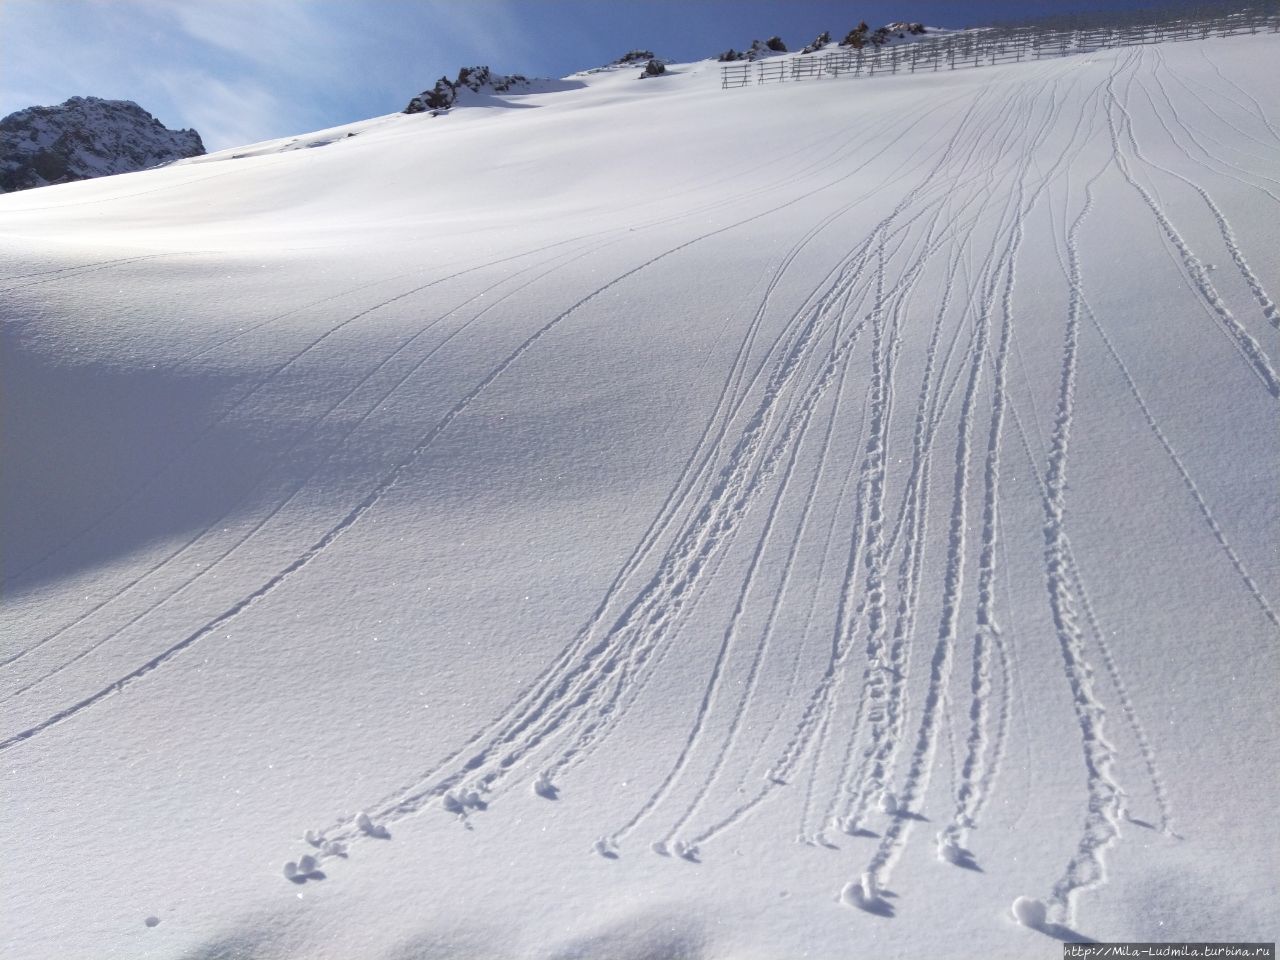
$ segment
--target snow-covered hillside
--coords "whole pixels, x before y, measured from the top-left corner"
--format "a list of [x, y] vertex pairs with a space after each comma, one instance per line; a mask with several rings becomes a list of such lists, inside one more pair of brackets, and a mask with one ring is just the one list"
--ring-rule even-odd
[[0, 193], [141, 170], [175, 160], [202, 155], [205, 151], [198, 133], [193, 130], [171, 130], [134, 102], [75, 96], [58, 106], [37, 106], [16, 112], [0, 120]]
[[1277, 939], [1277, 791], [1280, 418], [1280, 35], [1137, 47], [989, 69], [721, 90], [718, 63], [579, 74], [555, 92], [493, 94], [443, 116], [398, 114], [146, 172], [0, 197], [4, 592], [0, 654], [4, 955], [11, 958], [840, 957], [1057, 957], [1065, 940]]

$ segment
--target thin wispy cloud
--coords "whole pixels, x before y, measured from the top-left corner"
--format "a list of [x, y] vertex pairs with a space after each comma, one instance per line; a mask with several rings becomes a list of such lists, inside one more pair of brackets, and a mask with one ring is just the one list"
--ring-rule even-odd
[[218, 78], [196, 70], [167, 70], [154, 71], [151, 79], [173, 102], [188, 102], [192, 126], [200, 132], [207, 148], [211, 150], [230, 145], [250, 143], [278, 136], [279, 120], [288, 105], [270, 88], [250, 78]]

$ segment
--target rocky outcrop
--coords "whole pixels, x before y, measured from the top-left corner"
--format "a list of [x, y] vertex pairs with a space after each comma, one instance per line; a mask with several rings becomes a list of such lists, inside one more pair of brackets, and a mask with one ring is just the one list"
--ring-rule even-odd
[[765, 41], [753, 40], [750, 48], [740, 51], [731, 48], [718, 56], [719, 62], [731, 62], [741, 60], [753, 61], [774, 54], [788, 51], [785, 44], [780, 37], [774, 36]]
[[200, 135], [195, 130], [170, 130], [135, 102], [75, 96], [59, 106], [35, 106], [14, 113], [0, 120], [0, 192], [8, 192], [140, 170], [181, 159], [205, 154]]
[[819, 35], [810, 43], [803, 48], [801, 52], [805, 54], [816, 52], [825, 48], [831, 41], [831, 37], [829, 31], [825, 31]]
[[530, 87], [529, 79], [521, 75], [508, 75], [494, 74], [488, 66], [461, 67], [454, 81], [442, 76], [432, 88], [414, 97], [402, 112], [412, 114], [429, 111], [436, 112], [449, 109], [457, 103], [460, 95], [466, 90], [476, 94], [485, 93], [502, 93], [525, 90]]
[[622, 66], [644, 63], [655, 59], [655, 55], [652, 51], [636, 49], [628, 52], [622, 56], [613, 61], [611, 65]]

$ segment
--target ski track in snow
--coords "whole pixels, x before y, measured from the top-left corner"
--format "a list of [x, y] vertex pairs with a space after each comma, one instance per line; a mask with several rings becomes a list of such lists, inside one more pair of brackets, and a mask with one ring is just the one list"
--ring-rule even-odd
[[[1127, 88], [1124, 98], [1117, 97], [1111, 85], [1107, 87], [1108, 99], [1108, 122], [1111, 129], [1115, 162], [1124, 177], [1148, 206], [1168, 241], [1176, 250], [1183, 265], [1187, 282], [1194, 287], [1226, 336], [1231, 340], [1245, 362], [1249, 364], [1272, 397], [1280, 399], [1280, 380], [1267, 353], [1231, 310], [1211, 279], [1203, 261], [1193, 251], [1186, 238], [1178, 229], [1153, 192], [1136, 179], [1130, 161], [1121, 148], [1121, 134], [1132, 149], [1132, 158], [1146, 162], [1134, 133], [1132, 118], [1126, 105], [1129, 95]], [[1252, 276], [1222, 215], [1202, 188], [1192, 185], [1213, 211], [1224, 240], [1242, 274], [1254, 281], [1251, 286], [1255, 296], [1264, 302], [1264, 315], [1274, 320], [1275, 308]], [[1131, 86], [1137, 74], [1136, 69], [1130, 73], [1126, 86]], [[1184, 182], [1189, 183], [1185, 178], [1175, 175]]]
[[[231, 558], [288, 507], [324, 465], [321, 459], [282, 501], [263, 515], [247, 532], [213, 560], [197, 565], [199, 569], [161, 597], [135, 613], [118, 629], [101, 637], [55, 667], [29, 680], [0, 698], [2, 703], [51, 678], [83, 658], [167, 602], [219, 564]], [[105, 608], [124, 598], [138, 587], [146, 587], [172, 564], [177, 564], [188, 550], [206, 540], [212, 532], [224, 529], [230, 517], [229, 513], [211, 522], [123, 586], [91, 606], [75, 620], [44, 636], [0, 662], [0, 667], [8, 666], [49, 643], [55, 641]], [[509, 275], [467, 299], [463, 303], [424, 325], [368, 371], [353, 387], [334, 402], [281, 453], [286, 458], [335, 413], [343, 408], [379, 373], [422, 337], [461, 309], [482, 299], [511, 279], [543, 264], [539, 263]], [[375, 399], [368, 403], [366, 412], [353, 422], [338, 441], [351, 437], [407, 381], [453, 339], [493, 309], [528, 286], [552, 273], [561, 264], [535, 276], [531, 281], [517, 286], [493, 300], [436, 343]], [[418, 292], [425, 287], [417, 287], [345, 320], [273, 370], [198, 434], [192, 445], [209, 434], [232, 413], [336, 330], [384, 306]], [[144, 492], [166, 475], [164, 470], [142, 485], [139, 492]], [[584, 251], [565, 260], [565, 265], [585, 256]], [[116, 514], [114, 509], [105, 514], [106, 519]], [[135, 494], [120, 506], [134, 502]]]
[[[763, 205], [754, 186], [766, 163], [707, 179], [726, 194], [690, 209], [557, 240], [445, 273], [372, 278], [192, 346], [168, 372], [252, 343], [288, 317], [318, 318], [305, 339], [238, 391], [133, 491], [9, 578], [15, 584], [127, 517], [296, 368], [381, 311], [400, 304], [422, 315], [313, 413], [278, 456], [302, 455], [307, 467], [283, 484], [267, 468], [248, 487], [265, 498], [227, 534], [232, 511], [198, 527], [62, 622], [46, 624], [0, 660], [0, 700], [11, 712], [71, 673], [85, 688], [35, 720], [5, 721], [0, 752], [15, 749], [162, 669], [297, 578], [414, 473], [464, 412], [517, 365], [536, 364], [556, 331], [589, 314], [603, 295], [780, 218], [777, 252], [730, 322], [698, 435], [598, 602], [555, 655], [502, 709], [440, 758], [397, 776], [399, 786], [314, 834], [318, 865], [401, 819], [435, 806], [470, 819], [518, 781], [555, 798], [642, 714], [655, 687], [691, 668], [680, 647], [697, 643], [700, 657], [659, 774], [601, 820], [596, 852], [611, 859], [645, 849], [694, 861], [715, 855], [717, 840], [774, 805], [802, 843], [841, 852], [834, 876], [863, 877], [857, 906], [888, 917], [892, 872], [928, 815], [943, 864], [987, 871], [981, 832], [1030, 722], [1020, 680], [1032, 651], [1051, 649], [1077, 726], [1061, 743], [1081, 757], [1079, 834], [1045, 900], [1052, 922], [1074, 926], [1083, 896], [1107, 883], [1107, 858], [1136, 802], [1154, 805], [1159, 834], [1176, 840], [1165, 774], [1098, 584], [1104, 575], [1070, 534], [1085, 509], [1070, 488], [1089, 429], [1080, 381], [1096, 362], [1123, 388], [1124, 415], [1188, 496], [1197, 534], [1266, 630], [1280, 631], [1275, 605], [1249, 566], [1247, 543], [1214, 504], [1113, 327], [1087, 277], [1088, 240], [1112, 215], [1096, 198], [1108, 177], [1140, 205], [1185, 286], [1183, 304], [1212, 351], [1230, 347], [1230, 365], [1280, 400], [1280, 380], [1265, 344], [1280, 316], [1266, 283], [1269, 251], [1249, 251], [1214, 185], [1226, 181], [1280, 204], [1251, 163], [1280, 146], [1280, 135], [1262, 104], [1201, 51], [1218, 83], [1180, 78], [1156, 47], [1112, 53], [1105, 82], [1090, 84], [1069, 59], [1024, 66], [1019, 87], [995, 84], [936, 102], [919, 119], [932, 125], [909, 164], [864, 182], [911, 128], [812, 140], [786, 158], [796, 165]], [[557, 282], [565, 304], [516, 326], [477, 375], [320, 526], [313, 527], [254, 588], [203, 601], [211, 612], [180, 634], [142, 643], [152, 616], [200, 594], [213, 571], [243, 563], [288, 517], [358, 431], [377, 428], [379, 412], [498, 310]], [[1029, 493], [1039, 509], [1040, 634], [1013, 615], [1014, 539], [1008, 498]], [[1051, 245], [1065, 293], [1048, 315], [1032, 316], [1020, 302], [1019, 257], [1030, 244]], [[162, 254], [122, 257], [2, 277], [0, 295], [152, 263]], [[1218, 121], [1261, 152], [1226, 154], [1221, 139], [1175, 102], [1232, 106]], [[1214, 282], [1203, 245], [1208, 234], [1235, 267], [1230, 282]], [[133, 642], [134, 661], [96, 676], [94, 658]], [[1026, 328], [1049, 323], [1059, 352], [1046, 363]], [[1156, 162], [1145, 132], [1160, 133], [1181, 155], [1173, 166]], [[579, 289], [571, 268], [604, 263], [603, 251], [616, 259]], [[1056, 372], [1052, 386], [1032, 381], [1035, 360]], [[1191, 230], [1189, 204], [1213, 227]]]

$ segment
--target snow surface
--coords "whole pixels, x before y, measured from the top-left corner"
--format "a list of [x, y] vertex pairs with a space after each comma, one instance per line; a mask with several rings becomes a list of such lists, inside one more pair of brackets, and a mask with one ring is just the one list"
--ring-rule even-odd
[[[1264, 35], [1123, 50], [955, 73], [720, 89], [718, 64], [674, 65], [662, 82], [639, 82], [632, 70], [580, 75], [571, 89], [488, 100], [442, 117], [396, 115], [164, 168], [0, 197], [0, 318], [3, 322], [3, 609], [0, 687], [5, 892], [0, 922], [6, 958], [1060, 956], [1060, 940], [1276, 939], [1279, 534], [1280, 36]], [[1045, 906], [1023, 927], [1009, 904]]]

